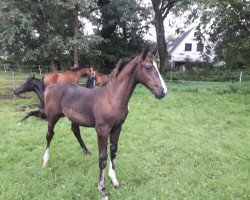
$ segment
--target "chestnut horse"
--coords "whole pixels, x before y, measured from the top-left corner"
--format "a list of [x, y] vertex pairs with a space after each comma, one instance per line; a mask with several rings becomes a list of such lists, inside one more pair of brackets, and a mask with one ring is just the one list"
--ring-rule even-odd
[[96, 71], [94, 71], [95, 80], [95, 84], [96, 86], [100, 86], [106, 83], [106, 82], [110, 77], [110, 76], [105, 74], [101, 74]]
[[19, 123], [21, 123], [29, 117], [32, 116], [41, 117], [39, 118], [45, 119], [47, 118], [44, 111], [44, 94], [45, 86], [41, 80], [36, 78], [35, 79], [35, 75], [28, 77], [26, 81], [12, 92], [16, 95], [18, 95], [25, 92], [35, 92], [38, 97], [40, 101], [39, 108], [39, 110], [32, 111], [27, 113], [21, 120]]
[[119, 135], [128, 113], [128, 103], [133, 92], [137, 84], [140, 83], [144, 85], [154, 94], [157, 99], [163, 98], [167, 92], [166, 86], [162, 78], [154, 61], [156, 52], [156, 50], [151, 52], [147, 47], [143, 52], [130, 61], [120, 61], [112, 72], [109, 81], [105, 84], [99, 87], [92, 89], [85, 88], [75, 84], [56, 84], [48, 86], [45, 91], [45, 112], [48, 118], [48, 131], [46, 136], [47, 142], [47, 147], [43, 157], [44, 161], [43, 166], [47, 166], [49, 159], [49, 152], [50, 144], [54, 134], [54, 127], [60, 117], [66, 116], [71, 122], [71, 128], [82, 149], [86, 154], [90, 154], [81, 137], [79, 126], [92, 127], [96, 130], [98, 139], [99, 157], [99, 164], [100, 174], [98, 188], [102, 199], [109, 199], [105, 190], [104, 173], [108, 157], [107, 153], [108, 137], [110, 141], [110, 162], [108, 175], [110, 176], [112, 183], [115, 188], [119, 188], [119, 183], [116, 177], [114, 159], [115, 159], [118, 146]]
[[46, 86], [47, 86], [54, 83], [72, 83], [79, 84], [80, 78], [83, 75], [90, 76], [93, 72], [92, 68], [91, 68], [77, 67], [79, 68], [75, 68], [62, 72], [51, 72], [45, 75], [44, 74], [43, 81]]

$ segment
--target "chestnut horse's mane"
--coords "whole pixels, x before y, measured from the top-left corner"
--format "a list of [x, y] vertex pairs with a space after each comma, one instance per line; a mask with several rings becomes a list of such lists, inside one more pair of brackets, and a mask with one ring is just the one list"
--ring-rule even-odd
[[78, 71], [82, 69], [83, 68], [87, 68], [85, 67], [78, 67], [74, 68], [70, 68], [69, 71]]

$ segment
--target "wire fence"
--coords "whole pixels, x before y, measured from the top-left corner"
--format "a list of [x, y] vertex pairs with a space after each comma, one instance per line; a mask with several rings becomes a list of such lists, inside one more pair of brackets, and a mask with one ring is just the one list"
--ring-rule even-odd
[[[182, 82], [187, 81], [185, 82], [196, 81], [223, 82], [227, 81], [234, 82], [250, 81], [250, 72], [246, 70], [229, 71], [227, 70], [200, 70], [199, 72], [190, 70], [185, 72], [178, 71], [174, 71], [170, 70], [165, 73], [164, 78], [167, 82], [170, 81], [178, 81]], [[15, 90], [19, 86], [26, 81], [27, 77], [34, 74], [37, 78], [41, 78], [47, 73], [51, 71], [51, 67], [47, 66], [37, 65], [16, 66], [12, 65], [2, 65], [0, 68], [0, 93], [10, 93], [10, 91]], [[81, 78], [80, 85], [86, 85], [86, 78]]]
[[198, 81], [217, 82], [235, 82], [250, 81], [250, 72], [245, 70], [230, 71], [228, 70], [204, 70], [199, 72], [191, 71], [187, 72], [173, 71], [168, 71], [165, 76], [168, 81]]
[[26, 73], [39, 73], [41, 75], [47, 73], [51, 71], [51, 67], [50, 66], [36, 65], [13, 65], [5, 64], [1, 66], [0, 69], [1, 70], [5, 72], [11, 72], [15, 71], [13, 72]]

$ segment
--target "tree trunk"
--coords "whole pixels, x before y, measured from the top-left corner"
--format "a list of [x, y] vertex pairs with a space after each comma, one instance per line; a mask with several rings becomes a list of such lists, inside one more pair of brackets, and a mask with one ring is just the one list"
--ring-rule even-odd
[[56, 64], [54, 59], [52, 60], [51, 61], [51, 67], [53, 72], [57, 72], [58, 71], [57, 68]]
[[165, 38], [165, 34], [164, 23], [163, 25], [164, 20], [162, 16], [160, 10], [159, 12], [155, 12], [155, 27], [157, 39], [158, 50], [160, 62], [160, 73], [163, 73], [165, 69], [166, 70], [169, 63], [169, 61], [167, 49]]
[[74, 21], [74, 49], [73, 47], [74, 51], [74, 67], [78, 67], [79, 66], [78, 57], [78, 46], [77, 44], [79, 26], [78, 13], [79, 7], [78, 2], [75, 6], [74, 13], [75, 20]]
[[52, 71], [56, 71], [54, 72], [62, 70], [60, 63], [60, 61], [58, 57], [54, 57], [51, 61], [51, 65]]

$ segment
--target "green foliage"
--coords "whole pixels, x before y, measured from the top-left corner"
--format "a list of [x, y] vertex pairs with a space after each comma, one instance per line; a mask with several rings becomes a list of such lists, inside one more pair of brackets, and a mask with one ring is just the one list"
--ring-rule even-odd
[[250, 68], [250, 36], [249, 36], [245, 38], [240, 38], [240, 40], [235, 42], [231, 42], [225, 49], [225, 59], [226, 63], [231, 67], [229, 68], [239, 68], [243, 69], [246, 68]]
[[96, 21], [96, 25], [102, 29], [96, 29], [96, 34], [100, 36], [104, 39], [97, 48], [101, 53], [100, 57], [98, 58], [102, 60], [102, 64], [106, 68], [113, 68], [114, 66], [120, 58], [132, 56], [130, 55], [140, 52], [143, 48], [145, 44], [143, 40], [143, 34], [149, 28], [142, 24], [143, 20], [145, 21], [149, 13], [146, 9], [141, 7], [137, 1], [133, 0], [126, 1], [124, 0], [109, 1], [103, 0], [99, 0], [98, 5], [101, 15], [101, 19]]
[[218, 62], [225, 61], [228, 68], [249, 68], [249, 64], [250, 42], [249, 38], [250, 26], [250, 22], [249, 18], [250, 14], [250, 2], [247, 0], [223, 0], [219, 1], [213, 0], [186, 0], [179, 3], [175, 10], [175, 14], [178, 16], [181, 11], [188, 11], [190, 14], [187, 19], [185, 23], [190, 24], [194, 22], [199, 23], [197, 29], [198, 37], [204, 37], [204, 34], [208, 34], [210, 36], [209, 40], [213, 43], [212, 50], [216, 53], [215, 61]]
[[213, 66], [211, 62], [201, 61], [193, 61], [187, 60], [185, 64], [185, 65], [187, 68], [188, 69], [200, 68], [203, 69], [209, 69], [213, 68]]
[[[101, 0], [97, 1], [81, 0], [63, 0], [41, 1], [36, 2], [29, 0], [22, 1], [8, 0], [3, 0], [0, 4], [1, 18], [0, 45], [8, 51], [11, 60], [18, 64], [23, 63], [50, 65], [52, 61], [59, 61], [62, 66], [71, 66], [73, 62], [73, 47], [77, 44], [80, 65], [94, 65], [98, 67], [106, 65], [111, 69], [114, 65], [121, 57], [126, 57], [141, 51], [143, 44], [142, 33], [147, 30], [147, 26], [142, 25], [142, 20], [146, 19], [147, 13], [135, 0], [127, 1], [122, 0], [116, 1], [109, 1]], [[85, 24], [81, 20], [78, 28], [78, 33], [75, 37], [75, 21], [74, 10], [77, 3], [79, 6], [78, 19], [87, 19], [97, 27], [94, 35], [84, 35]]]
[[233, 68], [249, 68], [250, 66], [249, 53], [250, 55], [250, 38], [249, 40], [250, 24], [249, 18], [250, 12], [250, 2], [246, 0], [222, 0], [218, 1], [214, 0], [188, 0], [189, 4], [178, 4], [181, 6], [177, 10], [181, 8], [185, 10], [192, 11], [188, 19], [188, 22], [192, 22], [198, 18], [200, 19], [200, 24], [197, 29], [198, 32], [205, 33], [210, 35], [210, 41], [215, 44], [214, 49], [216, 55], [216, 60], [220, 62], [221, 61], [225, 61], [228, 67]]
[[22, 62], [45, 63], [47, 64], [56, 57], [60, 58], [62, 54], [65, 54], [67, 43], [67, 36], [73, 35], [72, 31], [73, 17], [70, 13], [72, 9], [67, 4], [63, 4], [59, 1], [45, 1], [33, 3], [33, 1], [27, 0], [23, 2], [9, 0], [7, 1], [3, 1], [0, 8], [6, 19], [4, 26], [1, 32], [1, 39], [2, 43], [8, 52], [11, 58], [16, 61]]

